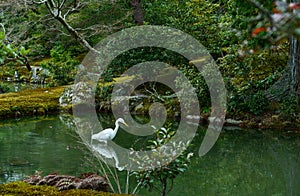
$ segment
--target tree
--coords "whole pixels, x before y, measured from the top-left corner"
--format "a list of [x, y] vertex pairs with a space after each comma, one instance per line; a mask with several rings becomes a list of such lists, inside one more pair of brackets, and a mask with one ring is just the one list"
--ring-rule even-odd
[[83, 46], [88, 49], [88, 50], [97, 52], [86, 40], [86, 39], [79, 34], [67, 21], [67, 17], [71, 14], [75, 12], [77, 12], [85, 5], [79, 0], [72, 0], [74, 1], [62, 0], [63, 1], [57, 0], [58, 1], [50, 0], [30, 1], [25, 0], [25, 3], [27, 3], [30, 5], [45, 5], [48, 11], [52, 17], [63, 25], [63, 26], [68, 32], [71, 35]]
[[[5, 1], [0, 1], [0, 8], [2, 12], [1, 11], [0, 20], [0, 28], [1, 26], [0, 33], [0, 64], [3, 64], [11, 62], [17, 62], [21, 64], [26, 66], [26, 67], [30, 72], [31, 68], [27, 56], [29, 50], [26, 50], [24, 46], [19, 42], [20, 40], [12, 35], [15, 29], [13, 28], [7, 28], [8, 19], [6, 18], [10, 18], [6, 15], [6, 12], [10, 11], [12, 11], [12, 16], [13, 15], [17, 15], [17, 14], [20, 10], [21, 5], [20, 4], [19, 0], [11, 0], [4, 2]], [[16, 9], [14, 10], [13, 11], [9, 8], [11, 4], [14, 4]]]
[[253, 31], [252, 35], [255, 36], [261, 32], [265, 34], [264, 37], [266, 40], [272, 38], [275, 42], [275, 43], [287, 38], [289, 41], [290, 48], [289, 51], [289, 58], [286, 70], [281, 79], [268, 91], [268, 95], [270, 99], [281, 99], [286, 96], [292, 94], [290, 95], [296, 96], [299, 101], [300, 95], [300, 39], [300, 21], [298, 16], [299, 14], [300, 3], [299, 0], [292, 0], [288, 3], [285, 1], [276, 1], [275, 3], [276, 7], [271, 11], [266, 9], [258, 2], [254, 0], [247, 0], [252, 4], [260, 10], [261, 16], [265, 17], [262, 24], [266, 26], [259, 26], [255, 29]]
[[22, 46], [20, 47], [13, 46], [13, 44], [7, 43], [6, 32], [4, 25], [1, 22], [0, 25], [2, 28], [2, 32], [0, 32], [0, 64], [4, 64], [10, 62], [17, 62], [21, 64], [24, 64], [30, 72], [31, 68], [28, 59], [26, 56], [28, 54], [29, 50], [27, 50], [23, 47]]
[[[86, 52], [83, 50], [94, 50], [92, 46], [97, 43], [104, 37], [109, 34], [120, 29], [124, 26], [124, 23], [129, 17], [131, 13], [129, 2], [126, 8], [122, 3], [117, 4], [113, 1], [81, 0], [11, 0], [7, 1], [0, 1], [0, 7], [1, 13], [0, 18], [0, 22], [5, 30], [5, 34], [1, 41], [7, 48], [12, 48], [16, 56], [10, 55], [5, 57], [5, 63], [16, 61], [25, 65], [29, 71], [31, 70], [29, 62], [36, 59], [40, 59], [50, 55], [51, 50], [60, 46], [67, 48], [71, 56], [77, 55]], [[75, 43], [70, 37], [78, 40]], [[97, 20], [92, 19], [97, 17]]]
[[[90, 0], [41, 0], [37, 1], [33, 0], [24, 0], [25, 3], [31, 6], [37, 6], [44, 5], [51, 17], [57, 21], [62, 25], [69, 35], [76, 39], [76, 41], [82, 45], [82, 46], [90, 51], [97, 52], [85, 37], [82, 32], [90, 30], [94, 30], [98, 34], [102, 31], [108, 29], [112, 30], [121, 28], [117, 25], [127, 18], [129, 14], [125, 11], [125, 18], [119, 19], [108, 25], [104, 25], [98, 24], [83, 28], [74, 28], [71, 23], [75, 23], [70, 19], [72, 14], [76, 14], [83, 10], [86, 7], [90, 7], [92, 6], [99, 7], [99, 4], [104, 2], [98, 2]], [[92, 15], [90, 13], [90, 18]]]

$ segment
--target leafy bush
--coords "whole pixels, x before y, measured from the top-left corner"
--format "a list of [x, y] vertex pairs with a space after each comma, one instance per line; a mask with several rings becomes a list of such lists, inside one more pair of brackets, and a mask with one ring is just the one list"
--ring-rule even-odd
[[[111, 82], [115, 78], [119, 76], [131, 67], [137, 64], [149, 61], [155, 61], [167, 63], [169, 65], [174, 67], [180, 71], [184, 74], [195, 89], [197, 95], [199, 100], [200, 106], [204, 107], [208, 107], [210, 104], [210, 98], [208, 88], [205, 81], [203, 77], [196, 67], [190, 65], [188, 60], [184, 57], [177, 53], [163, 48], [151, 47], [142, 47], [144, 48], [133, 49], [126, 52], [122, 54], [115, 58], [102, 75], [103, 82]], [[174, 80], [176, 82], [176, 86], [181, 89], [185, 87], [183, 82]], [[142, 73], [146, 70], [139, 70], [135, 77], [138, 78], [139, 76], [139, 72]], [[169, 74], [171, 74], [167, 69], [165, 75], [160, 75], [163, 76], [168, 77]], [[149, 86], [145, 88], [151, 89]], [[158, 89], [161, 90], [168, 90], [166, 89]]]
[[228, 111], [235, 114], [239, 113], [239, 111], [247, 113], [249, 112], [256, 115], [260, 115], [261, 114], [268, 109], [269, 104], [269, 100], [268, 100], [262, 90], [257, 92], [248, 93], [246, 92], [238, 92], [232, 93], [228, 103]]
[[42, 63], [41, 66], [46, 69], [49, 70], [51, 79], [49, 83], [51, 85], [65, 85], [70, 84], [74, 81], [74, 77], [76, 73], [75, 67], [80, 63], [75, 59], [75, 58], [71, 56], [70, 52], [66, 51], [63, 47], [59, 46], [54, 48], [53, 48], [50, 53], [52, 58], [49, 62], [46, 63]]
[[[95, 99], [96, 99], [96, 103], [98, 104], [102, 102], [109, 101], [111, 100], [111, 96], [113, 88], [113, 85], [108, 84], [104, 85], [98, 84], [96, 88]], [[100, 105], [96, 106], [99, 107], [99, 106]]]
[[288, 56], [287, 57], [288, 46], [285, 44], [272, 50], [264, 50], [259, 53], [250, 54], [243, 56], [237, 52], [238, 48], [232, 47], [227, 49], [228, 54], [222, 58], [218, 59], [220, 69], [226, 81], [227, 89], [231, 95], [228, 101], [228, 111], [231, 112], [236, 113], [240, 111], [245, 112], [250, 112], [256, 115], [261, 114], [267, 109], [269, 104], [267, 99], [265, 93], [282, 75], [285, 69]]
[[[185, 150], [182, 154], [177, 157], [173, 159], [173, 161], [166, 165], [162, 165], [153, 169], [150, 169], [132, 173], [137, 179], [138, 185], [145, 188], [149, 188], [149, 191], [155, 190], [161, 193], [162, 196], [166, 196], [165, 195], [172, 190], [173, 181], [178, 175], [182, 173], [188, 168], [188, 164], [190, 163], [190, 159], [193, 155], [193, 153], [188, 153], [188, 150]], [[156, 138], [152, 140], [149, 140], [149, 144], [147, 147], [148, 149], [156, 152], [156, 158], [161, 158], [166, 156], [166, 152], [154, 151], [159, 147], [171, 141], [170, 140], [175, 133], [171, 128], [165, 129], [166, 128], [161, 128], [155, 131]], [[176, 149], [184, 149], [189, 146], [189, 142], [186, 144], [181, 143], [182, 145], [178, 144], [174, 144], [174, 149], [169, 149], [167, 151], [170, 156], [177, 153]], [[147, 156], [143, 157], [139, 157], [143, 160], [142, 161], [136, 160], [138, 164], [139, 163], [147, 162], [146, 165], [156, 165], [156, 159], [151, 158]], [[171, 186], [169, 188], [168, 185], [169, 182], [171, 182]], [[143, 165], [140, 166], [143, 167]]]
[[291, 119], [289, 120], [295, 120], [296, 117], [299, 112], [299, 103], [298, 98], [292, 95], [288, 95], [284, 100], [283, 99], [280, 105], [281, 106], [280, 108], [282, 113], [284, 117], [287, 117]]
[[0, 65], [5, 63], [6, 60], [9, 59], [9, 61], [14, 62], [20, 63], [21, 64], [25, 64], [27, 67], [28, 65], [28, 60], [26, 56], [29, 52], [29, 50], [27, 50], [22, 46], [19, 47], [9, 43], [6, 43], [6, 36], [4, 32], [0, 32]]
[[0, 95], [2, 93], [6, 93], [10, 91], [10, 88], [8, 84], [1, 82], [0, 83]]

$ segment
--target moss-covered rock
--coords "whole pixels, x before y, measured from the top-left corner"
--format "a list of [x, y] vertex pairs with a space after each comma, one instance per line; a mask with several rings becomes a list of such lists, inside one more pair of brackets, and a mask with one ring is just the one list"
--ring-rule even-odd
[[41, 196], [45, 195], [50, 196], [75, 196], [73, 195], [80, 196], [92, 196], [90, 195], [97, 196], [116, 196], [121, 194], [115, 194], [107, 192], [103, 192], [91, 190], [81, 189], [76, 189], [60, 191], [59, 192], [57, 188], [50, 186], [39, 185], [39, 186], [35, 185], [31, 185], [27, 183], [20, 181], [18, 182], [14, 182], [0, 185], [0, 195], [16, 195], [20, 196], [24, 195], [29, 196]]
[[26, 90], [16, 93], [12, 93], [0, 94], [0, 118], [13, 117], [17, 117], [25, 115], [29, 116], [32, 115], [42, 115], [57, 112], [60, 108], [58, 100], [65, 87], [61, 86], [62, 87], [44, 88], [32, 90]]
[[57, 193], [59, 193], [57, 189], [53, 187], [49, 186], [36, 186], [30, 185], [24, 182], [11, 182], [13, 183], [4, 184], [0, 185], [0, 195], [37, 195], [35, 196], [42, 195], [60, 195]]

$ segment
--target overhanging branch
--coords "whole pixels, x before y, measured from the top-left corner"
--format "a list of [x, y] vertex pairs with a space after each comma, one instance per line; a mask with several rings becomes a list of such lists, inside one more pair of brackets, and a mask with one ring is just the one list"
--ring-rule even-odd
[[48, 11], [54, 19], [55, 19], [62, 24], [63, 27], [67, 30], [69, 34], [73, 37], [84, 47], [91, 51], [95, 52], [96, 53], [100, 53], [92, 47], [85, 39], [84, 37], [80, 35], [76, 29], [75, 29], [66, 21], [66, 17], [72, 12], [77, 11], [83, 7], [83, 4], [79, 3], [81, 2], [76, 2], [76, 4], [74, 8], [68, 9], [64, 15], [65, 16], [62, 16], [62, 12], [64, 5], [65, 7], [66, 0], [64, 0], [58, 5], [57, 5], [52, 1], [54, 0], [43, 0], [45, 1], [41, 1], [37, 4], [39, 4], [42, 2], [46, 7]]

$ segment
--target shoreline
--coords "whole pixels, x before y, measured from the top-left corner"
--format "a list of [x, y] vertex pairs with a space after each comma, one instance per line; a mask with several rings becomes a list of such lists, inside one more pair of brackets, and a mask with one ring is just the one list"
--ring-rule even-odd
[[[68, 105], [64, 106], [60, 105], [59, 99], [63, 93], [67, 86], [60, 86], [58, 87], [40, 88], [32, 90], [25, 90], [15, 93], [16, 92], [0, 94], [0, 119], [9, 119], [30, 117], [47, 115], [54, 114], [58, 114], [61, 112], [72, 114], [72, 105]], [[227, 115], [226, 121], [224, 124], [225, 127], [230, 126], [234, 126], [244, 128], [270, 129], [285, 130], [289, 130], [300, 131], [300, 119], [290, 120], [285, 119], [278, 115], [271, 112], [267, 112], [264, 114], [259, 116], [255, 116], [251, 114], [243, 114], [243, 116], [239, 117], [231, 115]], [[207, 125], [209, 121], [209, 114], [201, 114], [198, 116], [191, 117], [187, 120], [193, 121], [193, 119], [200, 122], [201, 125]], [[110, 102], [100, 102], [99, 111], [96, 112], [102, 112], [106, 113], [110, 111]], [[145, 114], [145, 111], [139, 112], [136, 111], [135, 114], [139, 114], [141, 115]]]

